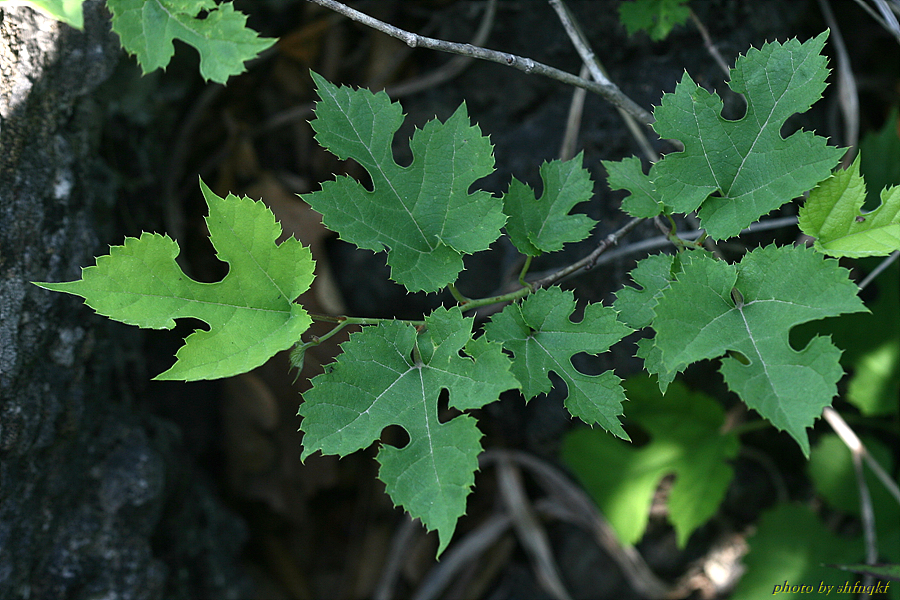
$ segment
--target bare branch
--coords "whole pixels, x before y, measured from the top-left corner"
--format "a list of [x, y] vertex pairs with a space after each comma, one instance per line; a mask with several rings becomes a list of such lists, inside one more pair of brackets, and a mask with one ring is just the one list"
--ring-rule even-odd
[[[589, 44], [588, 40], [562, 0], [549, 0], [550, 4], [557, 13], [565, 30], [586, 67], [595, 81], [604, 85], [614, 85], [609, 79], [598, 57]], [[616, 106], [630, 132], [643, 151], [646, 158], [651, 162], [659, 161], [659, 156], [652, 147], [644, 131], [637, 126], [633, 116], [621, 106]], [[676, 147], [681, 146], [680, 142], [673, 140]], [[649, 126], [649, 121], [644, 123]]]
[[537, 74], [596, 93], [614, 105], [623, 109], [643, 123], [650, 124], [655, 120], [652, 115], [629, 98], [614, 84], [593, 82], [561, 70], [549, 66], [532, 59], [468, 44], [455, 43], [422, 36], [393, 26], [349, 7], [335, 0], [307, 0], [332, 10], [360, 23], [399, 39], [411, 47], [421, 47], [480, 59], [512, 67], [527, 73]]
[[823, 417], [846, 445], [855, 454], [860, 454], [865, 461], [893, 497], [900, 505], [900, 489], [890, 476], [870, 454], [855, 433], [838, 413], [830, 407], [825, 407], [823, 411]]
[[535, 289], [548, 286], [567, 276], [583, 269], [589, 269], [593, 267], [600, 255], [607, 251], [608, 248], [617, 243], [619, 239], [629, 232], [640, 223], [645, 220], [641, 218], [632, 218], [629, 222], [618, 230], [608, 235], [591, 254], [561, 270], [532, 283]]

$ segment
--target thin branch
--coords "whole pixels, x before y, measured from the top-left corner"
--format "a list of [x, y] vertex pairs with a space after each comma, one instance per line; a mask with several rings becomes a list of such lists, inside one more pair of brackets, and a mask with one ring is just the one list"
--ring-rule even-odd
[[547, 276], [531, 283], [535, 289], [548, 286], [565, 277], [579, 271], [592, 268], [600, 256], [608, 249], [645, 219], [639, 218], [632, 218], [629, 222], [618, 230], [610, 234], [599, 244], [597, 248], [587, 256], [569, 266]]
[[[416, 78], [389, 86], [385, 90], [390, 97], [394, 99], [421, 91], [448, 81], [463, 72], [472, 62], [473, 58], [466, 56], [456, 56], [445, 64], [431, 72]], [[496, 0], [488, 0], [486, 9], [479, 27], [470, 43], [476, 46], [481, 46], [487, 41], [495, 20], [496, 8]]]
[[[592, 77], [597, 82], [604, 85], [614, 85], [609, 79], [601, 62], [591, 47], [585, 35], [562, 0], [548, 0], [551, 6], [556, 11], [561, 22], [572, 43]], [[638, 127], [632, 115], [619, 106], [616, 106], [630, 132], [641, 148], [646, 158], [651, 162], [659, 161], [659, 156], [653, 148], [643, 130]], [[681, 151], [683, 146], [678, 140], [670, 140]]]
[[[867, 12], [885, 29], [893, 35], [900, 44], [900, 25], [895, 17], [888, 11], [882, 11], [881, 16], [863, 0], [855, 0], [857, 4], [861, 6]], [[878, 0], [874, 0], [880, 11], [886, 5]]]
[[[578, 134], [581, 127], [586, 90], [583, 88], [576, 88], [573, 93], [568, 115], [566, 127], [559, 153], [559, 159], [563, 161], [568, 161], [574, 156], [577, 145]], [[583, 64], [579, 77], [586, 77], [589, 73], [587, 65]]]
[[433, 566], [423, 582], [412, 596], [412, 600], [436, 600], [453, 579], [465, 566], [481, 556], [509, 530], [512, 518], [507, 513], [499, 513], [488, 518], [449, 547], [439, 563]]
[[691, 19], [701, 35], [708, 53], [712, 56], [714, 60], [728, 78], [730, 75], [730, 69], [713, 42], [707, 29], [692, 9], [689, 9]]
[[571, 600], [571, 596], [562, 581], [545, 529], [537, 518], [528, 500], [519, 470], [508, 457], [501, 455], [497, 463], [499, 489], [508, 513], [512, 518], [512, 522], [518, 537], [530, 558], [540, 584], [548, 594], [559, 600]]
[[844, 134], [843, 145], [848, 146], [849, 150], [842, 159], [843, 167], [848, 168], [856, 154], [856, 149], [859, 139], [859, 101], [858, 92], [849, 56], [836, 20], [830, 6], [828, 0], [819, 0], [819, 5], [828, 26], [831, 30], [831, 41], [834, 46], [837, 61], [838, 97], [844, 123]]
[[879, 275], [900, 257], [900, 251], [895, 251], [887, 257], [871, 272], [867, 275], [859, 285], [860, 291], [866, 287]]
[[[859, 492], [861, 517], [866, 550], [866, 564], [876, 564], [878, 556], [877, 539], [875, 529], [875, 520], [871, 497], [865, 478], [863, 467], [863, 459], [867, 458], [881, 469], [880, 465], [871, 457], [865, 447], [853, 431], [836, 411], [829, 407], [824, 407], [823, 416], [850, 450]], [[872, 576], [868, 574], [863, 579], [864, 586], [871, 585]], [[868, 598], [869, 594], [865, 593], [860, 598]]]
[[335, 0], [307, 0], [339, 13], [355, 21], [399, 39], [411, 47], [419, 47], [472, 57], [512, 67], [527, 73], [537, 74], [596, 93], [614, 105], [622, 108], [640, 121], [650, 125], [654, 120], [653, 116], [628, 97], [616, 86], [610, 83], [603, 84], [590, 81], [531, 59], [468, 44], [455, 43], [422, 36], [396, 27], [351, 8]]
[[900, 487], [892, 480], [890, 476], [870, 454], [854, 432], [837, 412], [830, 407], [825, 407], [823, 411], [823, 417], [853, 453], [859, 453], [889, 492], [900, 505]]
[[678, 589], [669, 586], [655, 575], [635, 547], [622, 544], [612, 528], [586, 493], [552, 465], [532, 455], [516, 450], [491, 449], [484, 452], [479, 458], [479, 464], [483, 466], [490, 463], [498, 463], [502, 460], [509, 460], [529, 470], [543, 489], [578, 517], [579, 524], [592, 533], [599, 546], [618, 564], [632, 588], [645, 598], [656, 599], [682, 597]]

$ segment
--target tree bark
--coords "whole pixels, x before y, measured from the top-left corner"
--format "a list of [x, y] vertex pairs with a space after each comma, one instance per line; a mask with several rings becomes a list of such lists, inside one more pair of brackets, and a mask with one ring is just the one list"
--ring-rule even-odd
[[84, 3], [85, 29], [79, 32], [27, 7], [0, 8], [0, 598], [97, 598], [142, 599], [206, 597], [235, 598], [247, 595], [246, 579], [234, 565], [244, 536], [241, 523], [224, 511], [195, 475], [178, 463], [176, 434], [164, 434], [172, 428], [143, 416], [123, 399], [121, 370], [115, 370], [122, 343], [108, 333], [117, 331], [71, 296], [44, 291], [29, 282], [74, 280], [102, 252], [93, 218], [96, 208], [112, 206], [116, 198], [112, 179], [97, 154], [104, 111], [91, 94], [111, 74], [121, 53], [117, 37], [111, 31], [104, 1], [89, 0]]

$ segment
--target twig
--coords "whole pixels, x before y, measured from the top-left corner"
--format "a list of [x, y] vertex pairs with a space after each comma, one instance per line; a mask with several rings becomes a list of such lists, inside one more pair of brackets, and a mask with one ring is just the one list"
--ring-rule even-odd
[[492, 449], [484, 452], [479, 458], [480, 464], [496, 463], [503, 459], [512, 461], [529, 470], [544, 489], [555, 498], [578, 518], [578, 524], [592, 532], [598, 544], [619, 566], [632, 588], [645, 598], [654, 599], [681, 597], [679, 591], [669, 587], [655, 575], [635, 548], [621, 544], [611, 527], [584, 491], [574, 484], [556, 468], [534, 456], [521, 451]]
[[[625, 256], [671, 245], [671, 240], [665, 236], [657, 236], [626, 245], [622, 247], [605, 253], [593, 262], [592, 266], [607, 264]], [[756, 232], [796, 225], [797, 217], [783, 217], [758, 222], [753, 224], [741, 231], [741, 233]], [[705, 232], [701, 229], [680, 233], [679, 237], [684, 240], [696, 240]], [[539, 275], [539, 281], [555, 275], [556, 271], [550, 272], [544, 271], [545, 275]], [[577, 271], [572, 271], [562, 277], [558, 277], [555, 282], [576, 275]]]
[[859, 285], [860, 290], [861, 290], [868, 286], [871, 282], [894, 262], [900, 257], [900, 251], [896, 251], [887, 257], [871, 272], [867, 275]]
[[396, 27], [351, 8], [335, 0], [307, 0], [339, 13], [355, 21], [399, 39], [411, 47], [421, 47], [476, 58], [509, 66], [527, 73], [534, 73], [594, 92], [613, 104], [624, 109], [640, 121], [649, 124], [653, 122], [653, 116], [624, 94], [618, 87], [611, 83], [602, 84], [590, 81], [531, 59], [508, 53], [491, 50], [470, 44], [461, 44], [422, 36]]
[[[823, 412], [823, 416], [850, 450], [860, 498], [860, 509], [866, 549], [866, 564], [873, 564], [877, 562], [878, 554], [874, 512], [863, 468], [863, 459], [867, 457], [876, 464], [867, 451], [865, 447], [852, 430], [840, 416], [837, 412], [830, 407], [826, 407]], [[872, 584], [872, 575], [866, 574], [863, 580], [863, 585], [868, 586]], [[868, 598], [869, 594], [864, 592], [861, 598]]]
[[[562, 0], [548, 0], [552, 8], [556, 11], [561, 22], [572, 43], [595, 82], [606, 85], [613, 85], [609, 79], [598, 57], [591, 47], [585, 35]], [[649, 142], [644, 131], [638, 127], [632, 115], [625, 111], [622, 107], [616, 106], [630, 132], [641, 148], [646, 158], [651, 162], [659, 161], [659, 156]], [[682, 144], [676, 140], [672, 140], [674, 145], [683, 149]]]
[[571, 265], [531, 283], [535, 289], [550, 285], [567, 276], [584, 269], [589, 269], [593, 267], [600, 256], [610, 247], [639, 224], [645, 220], [641, 218], [632, 218], [628, 223], [602, 240], [596, 249], [587, 256]]
[[900, 23], [899, 25], [897, 19], [889, 10], [883, 10], [887, 6], [882, 2], [875, 0], [881, 14], [876, 13], [864, 0], [854, 0], [865, 10], [885, 29], [893, 35], [900, 44]]
[[[861, 454], [857, 452], [851, 453], [860, 499], [861, 515], [866, 551], [866, 564], [872, 565], [876, 563], [878, 558], [877, 537], [875, 527], [875, 519], [872, 501], [865, 478]], [[863, 579], [863, 584], [866, 588], [872, 584], [872, 574], [866, 574]], [[865, 592], [860, 598], [868, 598], [869, 594]]]
[[831, 40], [834, 45], [837, 61], [838, 89], [838, 97], [844, 123], [844, 134], [843, 145], [848, 146], [849, 150], [842, 159], [843, 167], [848, 168], [856, 154], [856, 148], [859, 136], [859, 101], [857, 88], [852, 69], [849, 56], [836, 20], [833, 14], [828, 0], [819, 0], [820, 8], [828, 26], [831, 30]]
[[[394, 99], [421, 91], [448, 81], [461, 73], [472, 63], [473, 57], [465, 56], [456, 56], [445, 64], [429, 73], [411, 80], [392, 85], [385, 88], [386, 93]], [[480, 25], [470, 43], [475, 46], [481, 46], [487, 41], [495, 20], [496, 8], [496, 0], [488, 0], [487, 6]]]
[[508, 457], [501, 455], [497, 463], [499, 488], [506, 507], [512, 518], [513, 525], [520, 540], [530, 557], [539, 582], [546, 592], [558, 600], [571, 600], [571, 596], [562, 581], [554, 558], [546, 532], [536, 517], [528, 501], [518, 468], [512, 464]]
[[853, 453], [859, 453], [865, 461], [896, 501], [900, 504], [900, 489], [890, 476], [870, 454], [861, 441], [838, 413], [832, 407], [825, 407], [823, 411], [823, 417]]
[[717, 48], [713, 42], [707, 29], [693, 10], [689, 8], [690, 17], [694, 24], [697, 28], [703, 39], [704, 45], [709, 53], [720, 68], [725, 73], [726, 77], [730, 77], [730, 70]]
[[421, 530], [421, 523], [404, 514], [404, 520], [393, 536], [383, 570], [372, 596], [373, 600], [390, 600], [393, 596], [394, 589], [405, 559], [408, 557], [408, 549], [414, 533]]
[[500, 513], [490, 517], [451, 546], [443, 556], [440, 561], [429, 573], [424, 581], [417, 590], [412, 600], [432, 600], [438, 597], [462, 568], [477, 558], [501, 538], [511, 525], [512, 519], [507, 513]]
[[[574, 156], [577, 145], [578, 133], [581, 125], [586, 91], [584, 88], [576, 88], [573, 93], [568, 115], [566, 127], [559, 153], [559, 159], [563, 161], [569, 160]], [[586, 77], [589, 73], [587, 66], [583, 63], [579, 77]]]

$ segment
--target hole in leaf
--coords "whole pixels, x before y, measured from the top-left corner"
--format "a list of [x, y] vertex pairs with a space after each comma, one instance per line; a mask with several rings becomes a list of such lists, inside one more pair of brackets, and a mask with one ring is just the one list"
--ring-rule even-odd
[[571, 363], [579, 372], [585, 375], [594, 376], [599, 375], [609, 369], [604, 366], [600, 358], [586, 352], [581, 352], [572, 356]]
[[747, 356], [742, 353], [737, 351], [729, 350], [728, 355], [733, 358], [739, 362], [743, 365], [750, 365], [751, 361], [747, 357]]
[[440, 423], [445, 423], [462, 414], [458, 409], [449, 406], [449, 393], [447, 389], [442, 389], [439, 395], [438, 402], [438, 415]]
[[389, 425], [383, 429], [379, 441], [384, 445], [388, 445], [400, 449], [406, 447], [410, 441], [409, 435], [405, 429], [398, 425]]

